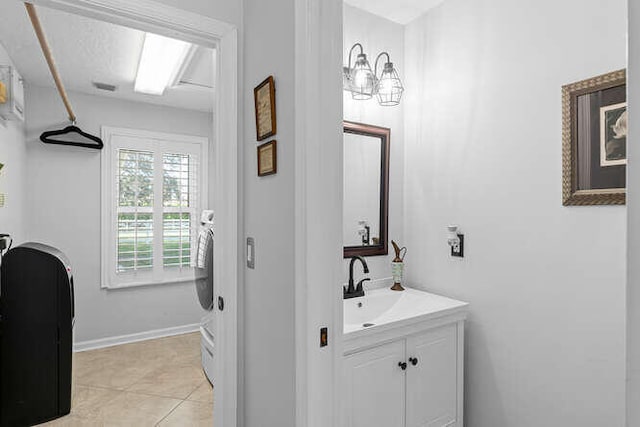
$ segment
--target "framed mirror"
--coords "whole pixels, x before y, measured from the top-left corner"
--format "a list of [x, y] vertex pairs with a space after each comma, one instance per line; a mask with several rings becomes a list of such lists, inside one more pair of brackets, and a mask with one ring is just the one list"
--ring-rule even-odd
[[388, 217], [390, 129], [366, 124], [344, 121], [343, 148], [344, 152], [343, 169], [343, 198], [343, 250], [345, 259], [356, 255], [365, 256], [388, 255]]

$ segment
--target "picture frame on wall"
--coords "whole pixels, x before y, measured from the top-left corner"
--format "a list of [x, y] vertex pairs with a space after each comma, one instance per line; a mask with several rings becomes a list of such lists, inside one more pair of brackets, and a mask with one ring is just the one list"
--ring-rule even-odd
[[258, 176], [265, 176], [272, 175], [277, 173], [277, 140], [273, 140], [266, 143], [262, 144], [257, 147], [257, 164]]
[[622, 205], [626, 203], [626, 180], [627, 114], [626, 91], [626, 70], [620, 70], [563, 86], [562, 90], [563, 130], [562, 144], [563, 168], [563, 206], [612, 205]]
[[273, 76], [269, 76], [262, 82], [254, 88], [254, 98], [256, 122], [256, 135], [258, 142], [275, 135], [277, 131], [275, 88]]

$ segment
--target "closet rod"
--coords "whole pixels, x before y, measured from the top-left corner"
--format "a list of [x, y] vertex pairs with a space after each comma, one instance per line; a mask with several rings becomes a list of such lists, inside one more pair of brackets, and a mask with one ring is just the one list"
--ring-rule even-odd
[[68, 114], [69, 119], [72, 123], [76, 123], [76, 117], [74, 113], [56, 65], [47, 39], [38, 16], [34, 5], [30, 3], [25, 3], [25, 6], [33, 27], [35, 31], [44, 55], [57, 88]]

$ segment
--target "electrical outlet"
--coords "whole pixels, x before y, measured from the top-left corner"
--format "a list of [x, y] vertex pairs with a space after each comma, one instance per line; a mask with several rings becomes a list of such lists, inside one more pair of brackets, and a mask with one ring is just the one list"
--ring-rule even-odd
[[464, 235], [462, 234], [457, 234], [457, 235], [459, 239], [459, 244], [457, 250], [457, 252], [452, 246], [451, 249], [451, 256], [454, 257], [458, 257], [463, 258], [464, 256]]

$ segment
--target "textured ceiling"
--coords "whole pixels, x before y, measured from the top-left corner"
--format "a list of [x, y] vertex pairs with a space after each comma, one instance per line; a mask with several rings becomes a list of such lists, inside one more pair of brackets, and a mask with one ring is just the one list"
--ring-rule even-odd
[[429, 10], [441, 4], [444, 0], [345, 0], [345, 3], [372, 13], [403, 25], [408, 23], [420, 16]]
[[[55, 10], [39, 7], [38, 12], [64, 83], [68, 90], [117, 98], [203, 111], [212, 111], [214, 103], [213, 90], [202, 86], [212, 86], [214, 53], [211, 49], [199, 47], [181, 79], [195, 84], [185, 84], [181, 82], [174, 87], [168, 88], [163, 96], [154, 96], [135, 93], [133, 88], [138, 62], [144, 39], [144, 32]], [[3, 4], [0, 16], [0, 40], [28, 85], [50, 86], [54, 84], [22, 2], [8, 1]], [[93, 87], [93, 81], [117, 86], [116, 92], [104, 92]]]

